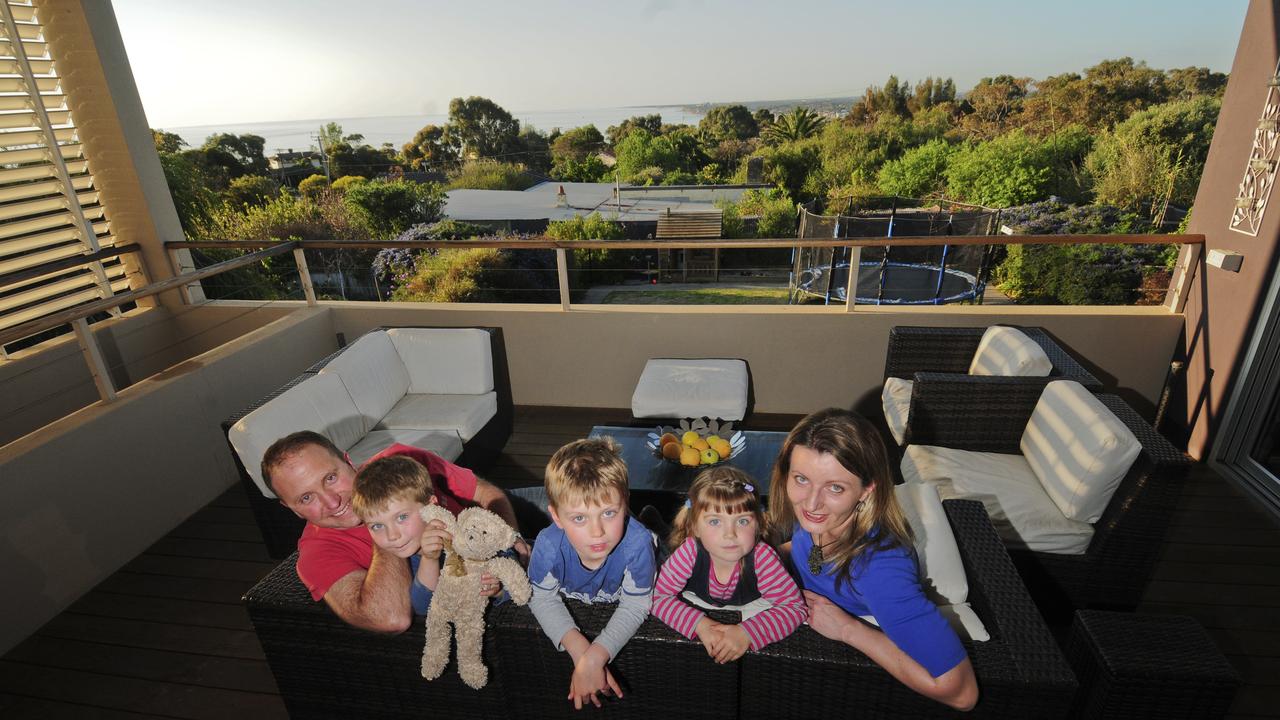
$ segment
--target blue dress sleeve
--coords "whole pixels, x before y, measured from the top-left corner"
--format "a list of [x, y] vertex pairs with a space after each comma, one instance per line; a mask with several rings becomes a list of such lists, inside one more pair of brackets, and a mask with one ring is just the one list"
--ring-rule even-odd
[[895, 645], [927, 670], [936, 679], [968, 657], [962, 643], [935, 605], [924, 594], [920, 584], [917, 564], [912, 555], [900, 548], [873, 552], [854, 576], [853, 584], [883, 631]]

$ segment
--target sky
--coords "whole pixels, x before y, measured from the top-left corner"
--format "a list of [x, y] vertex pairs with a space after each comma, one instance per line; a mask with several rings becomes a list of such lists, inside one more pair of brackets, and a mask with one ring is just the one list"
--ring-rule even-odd
[[909, 3], [884, 0], [535, 0], [217, 0], [113, 0], [114, 9], [150, 125], [166, 127], [324, 118], [445, 113], [452, 97], [481, 95], [514, 112], [850, 96], [884, 83], [889, 73], [914, 82], [927, 76], [952, 77], [962, 93], [983, 77], [1001, 74], [1039, 78], [1083, 69], [1104, 59], [1129, 56], [1160, 69], [1196, 65], [1229, 72], [1249, 0], [913, 0]]

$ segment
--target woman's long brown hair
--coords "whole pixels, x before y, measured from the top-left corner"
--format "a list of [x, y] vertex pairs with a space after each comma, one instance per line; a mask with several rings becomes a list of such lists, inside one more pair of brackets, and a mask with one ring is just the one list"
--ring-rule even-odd
[[786, 439], [774, 466], [771, 478], [768, 519], [776, 544], [788, 542], [794, 530], [797, 516], [787, 493], [792, 451], [799, 446], [833, 456], [842, 467], [857, 478], [865, 489], [869, 484], [873, 489], [841, 537], [833, 539], [823, 552], [824, 562], [834, 563], [834, 573], [840, 582], [850, 582], [853, 564], [869, 549], [883, 549], [912, 544], [912, 534], [905, 515], [896, 499], [892, 474], [884, 442], [874, 426], [860, 415], [843, 409], [831, 408], [812, 413], [795, 426]]

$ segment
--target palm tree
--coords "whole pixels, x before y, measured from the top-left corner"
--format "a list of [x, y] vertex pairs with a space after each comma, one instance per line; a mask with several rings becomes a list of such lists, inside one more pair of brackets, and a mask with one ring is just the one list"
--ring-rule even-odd
[[790, 113], [779, 115], [775, 121], [766, 126], [763, 134], [766, 140], [772, 143], [777, 144], [810, 138], [817, 134], [826, 123], [826, 118], [818, 115], [805, 107], [796, 106]]

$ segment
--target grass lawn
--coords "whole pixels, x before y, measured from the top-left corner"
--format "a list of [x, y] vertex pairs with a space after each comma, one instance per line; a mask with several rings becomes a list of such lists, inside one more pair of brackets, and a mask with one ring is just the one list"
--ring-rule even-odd
[[620, 291], [611, 292], [603, 300], [603, 304], [651, 304], [674, 305], [731, 304], [787, 304], [787, 290], [783, 288], [706, 288], [687, 290]]

